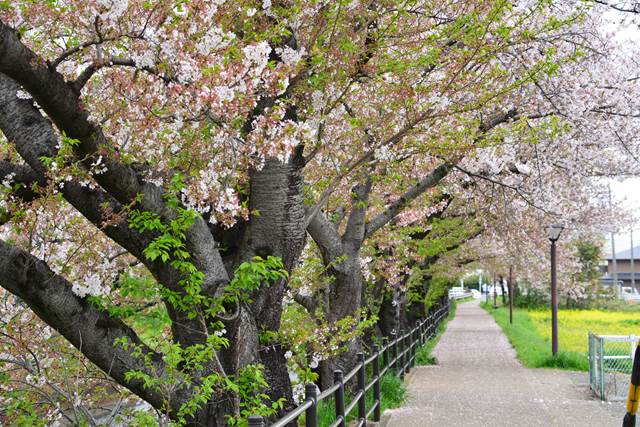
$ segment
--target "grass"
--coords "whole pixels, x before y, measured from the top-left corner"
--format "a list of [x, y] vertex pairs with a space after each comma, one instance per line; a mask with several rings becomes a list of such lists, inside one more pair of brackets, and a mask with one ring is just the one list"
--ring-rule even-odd
[[451, 301], [451, 306], [449, 314], [437, 328], [435, 336], [433, 339], [427, 341], [425, 345], [416, 351], [416, 366], [436, 365], [438, 363], [436, 357], [430, 354], [431, 353], [439, 341], [447, 326], [448, 322], [452, 320], [455, 316], [457, 304], [473, 299], [471, 298], [466, 298], [458, 301]]
[[[393, 373], [388, 373], [383, 376], [380, 382], [381, 404], [381, 413], [388, 409], [400, 407], [406, 400], [408, 394], [408, 390], [402, 380]], [[329, 426], [335, 421], [335, 406], [333, 398], [329, 398], [329, 400], [323, 400], [318, 405], [318, 426], [322, 427]], [[366, 407], [368, 411], [373, 403], [373, 394], [371, 389], [367, 392], [366, 399]], [[356, 420], [357, 409], [354, 409], [347, 418], [347, 422]], [[345, 403], [345, 407], [352, 401], [351, 396], [346, 396]], [[304, 425], [304, 417], [300, 417], [299, 425]]]
[[[381, 410], [382, 414], [386, 409], [398, 408], [405, 402], [408, 395], [408, 391], [402, 379], [396, 376], [395, 373], [390, 371], [381, 378], [380, 386], [381, 398]], [[447, 318], [443, 320], [436, 330], [436, 336], [416, 351], [416, 365], [418, 366], [438, 364], [436, 358], [431, 355], [431, 352], [439, 340], [446, 328], [447, 323], [455, 316], [456, 306], [456, 302], [452, 301], [450, 312]], [[329, 398], [318, 403], [318, 425], [321, 427], [330, 426], [335, 420], [335, 407], [333, 399]], [[367, 411], [373, 405], [373, 394], [371, 388], [366, 396], [366, 405]], [[347, 422], [355, 420], [357, 410], [355, 410], [348, 416]], [[351, 396], [346, 396], [345, 401], [345, 408], [351, 401]], [[298, 421], [298, 425], [304, 425], [304, 414]], [[370, 373], [366, 376], [370, 379]]]
[[[535, 368], [544, 367], [588, 371], [588, 331], [603, 335], [628, 335], [640, 333], [640, 317], [636, 310], [622, 310], [618, 311], [594, 309], [590, 310], [572, 310], [560, 309], [558, 315], [559, 347], [559, 353], [555, 358], [551, 356], [551, 315], [549, 310], [536, 310], [514, 309], [514, 322], [512, 326], [508, 322], [508, 310], [505, 306], [494, 310], [491, 303], [487, 304], [482, 303], [483, 308], [491, 313], [501, 327], [517, 353], [518, 357], [525, 366]], [[626, 354], [626, 348], [622, 354]]]
[[[524, 366], [532, 368], [553, 368], [583, 371], [588, 371], [588, 363], [586, 352], [580, 351], [572, 351], [563, 346], [562, 334], [566, 332], [559, 325], [560, 335], [559, 346], [560, 350], [556, 357], [552, 357], [550, 338], [539, 330], [537, 323], [540, 319], [527, 310], [519, 309], [514, 309], [513, 318], [513, 324], [509, 324], [509, 315], [508, 308], [504, 307], [493, 309], [491, 304], [482, 303], [482, 307], [492, 315], [507, 337], [509, 341], [516, 351], [518, 357]], [[585, 349], [587, 344], [588, 325], [584, 324], [582, 328], [584, 335]], [[576, 331], [572, 333], [581, 334]]]

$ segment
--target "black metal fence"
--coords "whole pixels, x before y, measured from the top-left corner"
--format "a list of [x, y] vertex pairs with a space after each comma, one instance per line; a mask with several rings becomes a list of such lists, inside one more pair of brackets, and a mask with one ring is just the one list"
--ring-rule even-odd
[[[358, 363], [355, 368], [345, 375], [341, 370], [334, 371], [334, 384], [320, 394], [315, 384], [311, 383], [305, 385], [305, 401], [281, 418], [270, 425], [270, 427], [283, 427], [297, 420], [305, 412], [305, 427], [318, 427], [318, 406], [319, 402], [333, 398], [335, 405], [335, 420], [330, 427], [345, 427], [348, 415], [357, 409], [358, 426], [366, 426], [367, 420], [380, 421], [381, 413], [380, 379], [391, 370], [398, 376], [403, 378], [415, 364], [416, 350], [435, 335], [437, 327], [449, 314], [450, 304], [448, 298], [445, 302], [437, 305], [426, 318], [419, 321], [414, 328], [407, 332], [403, 330], [398, 336], [393, 332], [391, 339], [383, 338], [381, 347], [374, 345], [371, 356], [365, 360], [365, 355], [361, 352], [357, 354]], [[354, 378], [356, 379], [356, 387], [351, 401], [345, 407], [345, 385]], [[260, 416], [251, 416], [248, 421], [249, 427], [265, 427], [265, 420]], [[366, 393], [373, 388], [373, 402], [370, 408], [366, 409]], [[372, 364], [372, 376], [367, 381], [366, 366]]]

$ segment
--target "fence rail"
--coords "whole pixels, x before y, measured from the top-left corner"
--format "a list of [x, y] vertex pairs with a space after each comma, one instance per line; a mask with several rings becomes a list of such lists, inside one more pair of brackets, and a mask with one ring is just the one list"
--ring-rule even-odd
[[632, 369], [635, 349], [640, 337], [635, 335], [623, 336], [599, 335], [589, 332], [589, 376], [591, 389], [603, 400], [625, 400], [629, 385], [629, 376]]
[[[438, 304], [435, 309], [431, 311], [427, 317], [419, 321], [414, 328], [407, 332], [403, 330], [399, 335], [392, 333], [391, 340], [384, 338], [381, 347], [374, 345], [372, 349], [372, 354], [366, 360], [363, 352], [357, 353], [357, 365], [345, 376], [341, 370], [334, 371], [334, 384], [319, 394], [316, 384], [310, 383], [305, 385], [305, 401], [269, 426], [274, 427], [283, 427], [297, 420], [304, 412], [305, 416], [305, 427], [318, 427], [318, 404], [333, 397], [335, 405], [335, 420], [330, 427], [345, 427], [349, 414], [357, 409], [357, 426], [366, 426], [368, 419], [373, 418], [373, 421], [380, 421], [381, 411], [380, 379], [392, 369], [397, 376], [402, 378], [415, 366], [416, 350], [434, 336], [438, 325], [449, 315], [450, 303], [448, 298], [442, 303]], [[356, 387], [351, 401], [345, 408], [345, 386], [352, 378], [356, 378]], [[262, 416], [250, 416], [248, 420], [249, 427], [265, 427], [265, 421]], [[366, 409], [366, 393], [373, 388], [373, 402], [370, 408]], [[368, 380], [366, 370], [367, 365], [372, 365], [372, 375]]]
[[452, 299], [458, 300], [468, 298], [473, 296], [472, 292], [468, 291], [463, 291], [465, 292], [449, 292], [449, 298]]

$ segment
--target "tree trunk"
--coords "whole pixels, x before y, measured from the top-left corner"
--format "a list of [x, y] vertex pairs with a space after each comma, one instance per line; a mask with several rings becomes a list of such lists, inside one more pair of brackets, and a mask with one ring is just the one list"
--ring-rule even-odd
[[[345, 261], [330, 269], [329, 274], [333, 276], [334, 280], [329, 287], [328, 298], [325, 299], [326, 303], [323, 308], [325, 318], [328, 324], [333, 325], [337, 322], [348, 317], [352, 317], [356, 323], [360, 321], [360, 310], [362, 303], [361, 295], [363, 281], [357, 254], [350, 254]], [[321, 373], [321, 388], [325, 389], [333, 384], [333, 371], [340, 369], [346, 374], [357, 364], [356, 355], [361, 349], [361, 341], [360, 336], [343, 343], [343, 352], [322, 362]]]
[[506, 297], [505, 293], [504, 280], [502, 276], [500, 276], [499, 280], [501, 289], [503, 306], [506, 306]]
[[[284, 164], [275, 160], [267, 160], [264, 168], [251, 174], [250, 211], [260, 213], [252, 217], [244, 226], [240, 243], [232, 264], [234, 268], [256, 256], [264, 258], [271, 256], [281, 257], [286, 271], [291, 272], [295, 266], [304, 246], [305, 238], [305, 221], [302, 192], [302, 157], [297, 153], [291, 162]], [[287, 350], [277, 341], [265, 344], [260, 344], [260, 335], [268, 331], [277, 333], [280, 329], [283, 296], [286, 291], [286, 281], [282, 280], [260, 289], [252, 296], [252, 303], [242, 304], [237, 318], [225, 325], [232, 345], [222, 352], [223, 365], [232, 373], [251, 363], [261, 363], [265, 369], [264, 374], [269, 387], [266, 393], [272, 401], [285, 399], [285, 408], [293, 407], [293, 401], [290, 381], [284, 354]]]

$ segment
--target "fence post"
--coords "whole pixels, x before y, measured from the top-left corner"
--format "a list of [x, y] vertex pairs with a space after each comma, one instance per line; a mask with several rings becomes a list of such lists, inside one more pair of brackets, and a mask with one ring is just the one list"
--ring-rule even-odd
[[405, 346], [406, 350], [405, 362], [406, 368], [405, 373], [410, 373], [411, 364], [412, 342], [412, 334], [410, 329], [406, 334], [406, 338]]
[[600, 391], [600, 396], [601, 400], [606, 400], [605, 389], [605, 382], [604, 359], [604, 348], [603, 339], [599, 337], [599, 361], [598, 361], [600, 369], [600, 379], [599, 383]]
[[405, 371], [404, 364], [404, 340], [405, 342], [404, 335], [405, 334], [404, 330], [400, 330], [400, 335], [398, 338], [398, 344], [400, 344], [399, 353], [399, 366], [400, 378], [404, 378]]
[[413, 353], [414, 359], [414, 368], [416, 365], [415, 361], [417, 354], [418, 350], [421, 348], [420, 333], [420, 329], [416, 330], [416, 342], [414, 350], [414, 355]]
[[589, 377], [590, 387], [593, 391], [595, 385], [594, 378], [594, 368], [593, 339], [593, 335], [592, 331], [589, 331], [588, 336], [588, 350], [589, 372]]
[[318, 420], [317, 419], [317, 386], [313, 383], [307, 383], [305, 386], [305, 400], [312, 400], [312, 405], [306, 409], [306, 414], [305, 427], [317, 427]]
[[373, 346], [374, 355], [373, 364], [373, 375], [374, 379], [373, 392], [374, 405], [376, 405], [374, 411], [374, 421], [380, 421], [381, 413], [380, 383], [381, 379], [380, 376], [379, 353], [380, 355], [378, 346], [375, 343]]
[[430, 315], [429, 330], [429, 338], [431, 338], [434, 336], [435, 332], [435, 312], [432, 312]]
[[335, 399], [335, 408], [336, 420], [342, 417], [338, 427], [344, 427], [346, 426], [344, 402], [344, 395], [343, 372], [340, 370], [334, 370], [334, 384], [339, 382], [340, 386], [336, 391], [334, 395]]
[[416, 340], [416, 330], [412, 328], [410, 333], [409, 331], [409, 342], [411, 343], [409, 346], [409, 368], [413, 368], [413, 359], [415, 358], [416, 352], [416, 347], [418, 340]]
[[365, 358], [364, 353], [360, 352], [357, 355], [357, 359], [360, 366], [357, 375], [357, 385], [358, 391], [361, 391], [362, 393], [358, 401], [358, 415], [359, 419], [364, 419], [364, 426], [366, 426], [366, 410], [365, 401], [366, 395], [365, 391], [366, 383], [365, 363]]
[[383, 367], [387, 367], [389, 364], [389, 348], [388, 350], [389, 345], [387, 336], [382, 338], [383, 350]]
[[[636, 423], [636, 415], [638, 408], [638, 401], [640, 398], [640, 347], [635, 345], [635, 353], [631, 373], [631, 378], [627, 402], [627, 412], [623, 419], [623, 427], [635, 427]], [[631, 345], [635, 344], [633, 341]]]
[[264, 420], [262, 416], [250, 416], [248, 419], [248, 426], [251, 427], [264, 427]]
[[393, 369], [397, 371], [398, 366], [398, 362], [397, 355], [398, 357], [397, 340], [397, 335], [395, 331], [391, 331], [392, 343], [392, 354], [394, 359], [393, 368]]

